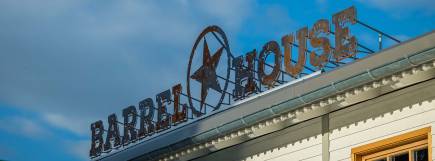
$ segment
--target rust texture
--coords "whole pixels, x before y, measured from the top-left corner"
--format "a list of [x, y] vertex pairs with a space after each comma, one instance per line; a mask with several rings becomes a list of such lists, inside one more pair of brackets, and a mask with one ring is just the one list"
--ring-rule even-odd
[[172, 90], [174, 105], [174, 113], [172, 116], [172, 121], [173, 125], [176, 125], [183, 122], [187, 121], [187, 104], [182, 104], [181, 107], [181, 112], [180, 109], [180, 93], [182, 92], [182, 88], [181, 84], [176, 84], [178, 85], [173, 86]]
[[131, 142], [135, 142], [137, 138], [137, 132], [135, 128], [137, 120], [137, 112], [135, 106], [130, 106], [124, 109], [123, 108], [124, 127], [124, 135], [122, 138], [123, 145], [125, 146], [131, 143]]
[[91, 124], [92, 137], [91, 140], [91, 145], [90, 154], [89, 152], [90, 157], [94, 157], [98, 156], [102, 153], [103, 149], [103, 139], [104, 129], [103, 122], [100, 120]]
[[255, 63], [254, 61], [256, 57], [256, 51], [254, 48], [254, 50], [246, 55], [246, 60], [248, 64], [248, 69], [247, 69], [250, 73], [247, 84], [245, 87], [245, 93], [249, 94], [252, 93], [256, 92], [256, 88], [257, 86], [255, 81], [254, 80], [255, 67]]
[[[247, 63], [247, 67], [245, 69], [244, 65], [244, 61], [243, 56], [240, 56], [234, 59], [233, 60], [233, 66], [235, 69], [235, 88], [233, 94], [235, 96], [233, 96], [235, 100], [242, 99], [250, 94], [254, 93], [256, 90], [256, 83], [254, 80], [254, 64], [254, 60], [256, 56], [256, 50], [254, 50], [246, 54], [245, 58]], [[242, 85], [243, 81], [246, 81], [245, 86]]]
[[308, 32], [308, 28], [304, 26], [304, 28], [299, 29], [296, 34], [299, 46], [298, 47], [298, 60], [297, 62], [294, 66], [291, 61], [292, 57], [292, 46], [294, 42], [294, 38], [293, 34], [291, 34], [287, 35], [282, 38], [282, 45], [284, 48], [284, 55], [285, 71], [289, 74], [295, 77], [297, 77], [302, 71], [305, 65], [306, 61], [306, 56], [305, 54], [307, 46], [306, 41]]
[[[260, 53], [259, 58], [258, 73], [258, 77], [261, 81], [262, 84], [267, 85], [269, 89], [270, 88], [274, 87], [277, 78], [279, 77], [281, 65], [281, 53], [279, 45], [276, 41], [270, 41], [264, 45], [262, 50]], [[274, 56], [274, 64], [272, 72], [270, 74], [266, 74], [265, 71], [265, 65], [266, 57], [273, 52]]]
[[[108, 132], [104, 146], [104, 151], [111, 151], [112, 147], [119, 147], [121, 144], [121, 138], [119, 130], [117, 118], [115, 114], [112, 114], [108, 116], [108, 121], [109, 125]], [[112, 146], [111, 141], [113, 138], [113, 144]]]
[[213, 89], [218, 92], [222, 93], [222, 91], [221, 87], [217, 78], [216, 69], [218, 65], [221, 55], [222, 55], [223, 47], [219, 48], [217, 52], [212, 56], [210, 55], [210, 51], [206, 40], [204, 38], [203, 53], [203, 65], [190, 77], [193, 79], [201, 83], [201, 102], [200, 106], [201, 110], [204, 107], [207, 95], [208, 95], [208, 91], [210, 88]]
[[150, 97], [139, 102], [140, 120], [140, 127], [138, 135], [140, 139], [141, 138], [148, 136], [151, 136], [155, 131], [155, 125], [153, 121], [155, 108], [153, 101]]
[[[220, 98], [216, 105], [212, 107], [215, 110], [219, 109], [223, 100], [225, 97], [225, 93], [228, 86], [228, 81], [230, 74], [230, 61], [229, 54], [230, 56], [230, 51], [227, 39], [225, 34], [222, 29], [217, 26], [209, 26], [201, 32], [201, 33], [197, 38], [193, 47], [191, 53], [189, 60], [187, 78], [187, 92], [190, 108], [195, 116], [198, 117], [206, 113], [206, 108], [206, 99], [210, 88], [217, 92], [221, 94]], [[220, 59], [224, 50], [226, 51], [228, 59], [227, 64], [226, 77], [223, 77], [225, 82], [223, 88], [221, 88], [216, 71], [219, 64]], [[193, 79], [201, 84], [201, 90], [200, 107], [198, 111], [192, 103], [192, 98], [190, 86], [190, 79]], [[202, 66], [198, 69], [191, 75], [192, 60], [195, 54], [197, 48], [201, 41], [203, 41], [202, 62]], [[212, 56], [206, 40], [205, 37], [209, 33], [221, 42], [221, 46]], [[221, 36], [219, 39], [217, 35]]]
[[171, 118], [167, 112], [167, 107], [166, 105], [171, 103], [170, 99], [171, 95], [170, 90], [166, 90], [156, 95], [156, 99], [158, 106], [157, 122], [156, 127], [156, 131], [159, 132], [168, 128], [169, 128], [170, 124], [170, 118]]
[[[124, 125], [123, 137], [118, 128], [119, 123], [115, 114], [108, 115], [108, 130], [105, 131], [101, 120], [91, 124], [92, 140], [89, 155], [95, 157], [120, 146], [126, 146], [131, 143], [165, 130], [169, 129], [172, 125], [176, 125], [206, 114], [209, 109], [217, 110], [223, 105], [231, 105], [231, 95], [234, 100], [244, 99], [251, 94], [262, 91], [262, 85], [266, 85], [269, 89], [274, 87], [278, 81], [281, 84], [286, 82], [284, 74], [279, 80], [279, 75], [287, 73], [294, 78], [298, 78], [302, 72], [306, 74], [325, 68], [334, 68], [325, 65], [329, 62], [337, 66], [348, 62], [334, 63], [332, 59], [338, 62], [348, 58], [356, 59], [357, 46], [372, 52], [369, 48], [357, 43], [356, 37], [351, 35], [349, 26], [353, 24], [358, 23], [392, 39], [397, 42], [401, 42], [380, 31], [361, 22], [356, 20], [356, 10], [353, 6], [333, 15], [332, 22], [336, 33], [331, 31], [329, 21], [325, 19], [318, 20], [309, 31], [307, 27], [300, 28], [297, 32], [286, 35], [281, 38], [281, 44], [275, 41], [270, 41], [265, 44], [259, 54], [257, 63], [257, 51], [254, 50], [236, 58], [232, 56], [226, 35], [219, 26], [208, 26], [197, 37], [190, 54], [187, 73], [186, 90], [187, 94], [183, 94], [181, 83], [172, 87], [172, 93], [169, 89], [157, 94], [155, 98], [157, 109], [152, 98], [147, 98], [139, 102], [139, 112], [133, 105], [123, 109]], [[200, 83], [200, 93], [198, 97], [192, 95], [192, 86], [191, 82]], [[310, 64], [318, 69], [313, 69], [309, 66], [305, 66], [307, 50], [309, 54]], [[235, 71], [234, 82], [230, 81], [231, 62]], [[231, 94], [227, 90], [229, 82], [236, 84]], [[180, 94], [187, 97], [188, 103], [180, 103]], [[310, 43], [313, 48], [312, 52], [307, 49], [307, 39], [310, 39]], [[274, 65], [269, 65], [267, 58], [274, 57]], [[140, 128], [136, 129], [138, 112], [140, 117]], [[285, 72], [281, 70], [281, 59], [284, 59]], [[329, 39], [330, 34], [335, 34], [335, 42]], [[293, 46], [297, 47], [297, 54], [293, 54]], [[170, 103], [174, 103], [173, 110], [168, 109]], [[223, 103], [227, 93], [228, 95], [228, 102]], [[208, 42], [218, 43], [217, 47], [214, 43], [209, 46]], [[279, 48], [282, 44], [284, 52]], [[226, 75], [221, 74], [225, 71], [226, 64]], [[209, 95], [217, 98], [207, 98]], [[201, 66], [197, 69], [199, 62]], [[224, 56], [226, 51], [226, 61]], [[102, 134], [106, 134], [105, 139]], [[191, 113], [192, 117], [187, 116]]]
[[334, 58], [336, 59], [336, 63], [346, 58], [352, 57], [355, 56], [357, 47], [357, 41], [355, 37], [356, 36], [350, 36], [349, 28], [345, 25], [349, 24], [355, 24], [356, 22], [356, 10], [353, 6], [349, 8], [344, 10], [333, 15], [332, 20], [335, 27], [335, 47]]
[[[321, 19], [316, 22], [313, 27], [310, 31], [309, 33], [310, 43], [313, 48], [310, 54], [310, 64], [319, 69], [323, 68], [323, 67], [328, 61], [331, 51], [330, 42], [328, 36], [330, 32], [330, 30], [329, 21], [325, 19]], [[319, 56], [317, 53], [318, 51], [322, 51], [322, 52]]]

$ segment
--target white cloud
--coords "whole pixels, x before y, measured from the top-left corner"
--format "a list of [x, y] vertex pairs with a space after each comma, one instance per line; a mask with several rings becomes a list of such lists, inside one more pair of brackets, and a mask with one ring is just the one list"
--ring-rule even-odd
[[220, 24], [225, 30], [237, 30], [243, 22], [251, 4], [246, 1], [156, 1], [86, 1], [64, 0], [60, 1], [52, 0], [46, 0], [35, 2], [29, 0], [24, 3], [13, 0], [0, 1], [0, 54], [0, 98], [0, 102], [40, 113], [47, 122], [57, 127], [61, 127], [80, 135], [89, 135], [89, 125], [92, 121], [105, 120], [107, 115], [113, 112], [118, 112], [129, 105], [136, 105], [138, 101], [147, 97], [154, 98], [157, 93], [169, 88], [176, 83], [184, 83], [187, 60], [194, 39], [203, 27], [212, 23]]
[[[114, 112], [119, 114], [123, 108], [132, 105], [147, 97], [155, 98], [155, 94], [171, 87], [176, 83], [184, 84], [188, 58], [194, 39], [205, 26], [215, 24], [219, 25], [226, 31], [236, 33], [244, 22], [253, 4], [246, 0], [204, 1], [107, 1], [48, 0], [20, 2], [13, 0], [0, 1], [0, 57], [0, 102], [21, 108], [25, 111], [37, 112], [37, 121], [19, 117], [0, 119], [0, 130], [11, 132], [33, 138], [47, 137], [55, 135], [49, 125], [72, 132], [81, 138], [90, 136], [90, 123], [99, 120], [106, 121], [108, 115]], [[66, 151], [82, 160], [88, 160], [89, 140], [76, 140], [62, 136], [54, 136], [66, 145]]]
[[10, 133], [15, 134], [21, 135], [32, 139], [38, 139], [50, 137], [51, 135], [47, 129], [43, 128], [39, 123], [34, 120], [31, 120], [27, 118], [21, 117], [6, 117], [0, 119], [0, 130], [2, 130]]
[[[82, 160], [89, 160], [88, 154], [90, 145], [90, 140], [84, 139], [77, 139], [69, 138], [62, 136], [55, 135], [52, 128], [49, 128], [44, 121], [61, 128], [72, 128], [68, 130], [79, 133], [84, 130], [72, 123], [73, 121], [68, 119], [63, 116], [55, 114], [48, 114], [43, 118], [46, 120], [42, 121], [38, 118], [27, 118], [27, 116], [16, 116], [6, 117], [0, 118], [0, 133], [6, 132], [12, 134], [22, 136], [27, 138], [41, 141], [43, 140], [58, 141], [60, 146], [58, 147], [65, 149], [65, 151], [73, 156], [77, 159]], [[1, 145], [9, 145], [7, 144], [0, 144], [0, 159], [16, 158], [22, 151], [16, 151], [10, 147]], [[68, 120], [72, 122], [68, 124]]]
[[89, 133], [89, 123], [90, 119], [82, 118], [75, 118], [75, 116], [69, 117], [61, 114], [49, 113], [44, 113], [43, 115], [43, 119], [49, 124], [58, 128], [64, 129], [74, 133], [78, 135], [88, 135]]

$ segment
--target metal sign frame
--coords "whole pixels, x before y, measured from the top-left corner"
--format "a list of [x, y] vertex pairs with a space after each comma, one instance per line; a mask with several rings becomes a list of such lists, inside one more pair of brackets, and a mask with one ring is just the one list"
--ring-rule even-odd
[[[221, 109], [223, 105], [229, 108], [233, 101], [238, 101], [293, 80], [313, 72], [333, 69], [347, 63], [345, 59], [356, 60], [376, 52], [358, 42], [356, 36], [351, 35], [349, 25], [360, 25], [377, 33], [379, 37], [379, 50], [382, 50], [382, 40], [384, 36], [400, 44], [399, 40], [381, 31], [358, 20], [356, 16], [356, 10], [353, 6], [332, 15], [332, 23], [336, 31], [331, 31], [329, 20], [324, 19], [318, 20], [311, 29], [303, 27], [296, 32], [296, 37], [292, 34], [284, 35], [281, 40], [281, 45], [275, 41], [268, 41], [258, 54], [255, 49], [239, 57], [234, 57], [230, 49], [227, 38], [222, 29], [217, 26], [209, 26], [202, 31], [197, 38], [191, 51], [187, 70], [186, 95], [182, 89], [182, 85], [178, 84], [156, 95], [156, 108], [152, 98], [146, 98], [138, 103], [138, 112], [135, 106], [129, 106], [122, 111], [124, 122], [119, 122], [115, 114], [108, 115], [108, 129], [104, 128], [103, 121], [99, 120], [91, 124], [91, 145], [89, 156], [93, 158], [98, 157], [103, 153], [109, 153], [114, 149], [127, 146], [131, 143], [140, 141], [148, 137], [169, 129], [173, 126], [184, 126], [186, 121], [207, 116], [207, 108], [214, 110]], [[202, 54], [203, 59], [201, 67], [192, 73], [192, 61], [201, 42], [203, 46]], [[191, 79], [201, 83], [201, 95], [198, 99], [191, 94]], [[224, 77], [216, 73], [223, 51], [227, 57], [226, 66]], [[212, 35], [221, 47], [216, 51], [210, 51], [205, 35]], [[217, 104], [211, 105], [206, 100], [210, 88], [220, 94]], [[292, 47], [298, 48], [298, 60], [292, 60]], [[273, 65], [266, 61], [267, 55], [274, 55]], [[330, 34], [335, 37], [334, 48], [329, 38]], [[173, 104], [173, 112], [168, 112], [169, 104]], [[309, 50], [307, 46], [307, 40], [314, 49]], [[193, 102], [200, 103], [199, 110], [195, 107]], [[123, 136], [121, 136], [119, 125], [123, 126]], [[272, 72], [266, 74], [266, 68], [272, 68]], [[224, 81], [222, 89], [220, 85], [218, 79]], [[234, 81], [230, 80], [231, 73], [234, 73]], [[180, 101], [182, 97], [186, 99], [188, 103]], [[305, 64], [308, 56], [310, 65]], [[230, 84], [235, 87], [228, 91]], [[135, 128], [139, 123], [139, 129]], [[281, 64], [284, 58], [284, 65]]]

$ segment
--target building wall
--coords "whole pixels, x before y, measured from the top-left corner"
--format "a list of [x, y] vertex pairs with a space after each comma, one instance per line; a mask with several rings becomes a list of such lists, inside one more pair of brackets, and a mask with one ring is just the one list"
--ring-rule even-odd
[[[293, 129], [298, 131], [292, 131], [280, 136], [276, 136], [272, 138], [266, 139], [258, 144], [258, 146], [262, 146], [266, 143], [285, 143], [284, 145], [277, 147], [272, 148], [257, 154], [246, 157], [242, 160], [249, 161], [265, 160], [270, 161], [293, 160], [302, 160], [322, 161], [322, 138], [320, 133], [321, 125], [321, 119], [317, 119], [309, 122], [314, 123], [310, 125], [299, 125], [304, 127]], [[302, 132], [305, 130], [310, 132]], [[295, 139], [298, 137], [303, 139]]]
[[[433, 82], [428, 82], [421, 85], [407, 89], [384, 96], [378, 99], [373, 100], [330, 114], [330, 161], [350, 161], [351, 148], [363, 145], [388, 138], [412, 131], [426, 127], [432, 127], [432, 137], [434, 137], [435, 119], [435, 86]], [[432, 147], [432, 152], [434, 152], [434, 147]]]
[[203, 157], [196, 159], [196, 161], [209, 161], [213, 160], [220, 161], [238, 161], [243, 160], [247, 161], [262, 160], [292, 160], [297, 158], [299, 160], [317, 160], [321, 161], [322, 151], [321, 152], [322, 147], [321, 126], [321, 119], [316, 118], [296, 125], [253, 140], [228, 148], [224, 149]]
[[[326, 116], [316, 118], [268, 135], [225, 149], [197, 159], [196, 160], [209, 160], [230, 161], [235, 160], [254, 161], [320, 161], [324, 160], [337, 161], [350, 161], [351, 149], [363, 145], [395, 136], [426, 127], [432, 127], [432, 137], [435, 138], [435, 80], [431, 80], [394, 92], [330, 113]], [[322, 126], [328, 130], [322, 132]], [[435, 152], [435, 147], [431, 147], [433, 152]], [[435, 145], [434, 141], [431, 145]]]

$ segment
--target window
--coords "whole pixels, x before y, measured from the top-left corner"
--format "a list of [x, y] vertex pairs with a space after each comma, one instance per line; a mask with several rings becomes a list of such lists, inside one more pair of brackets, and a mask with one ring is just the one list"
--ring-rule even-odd
[[352, 149], [352, 161], [431, 161], [431, 146], [431, 128], [427, 127], [419, 130], [414, 131], [390, 138], [358, 147]]

